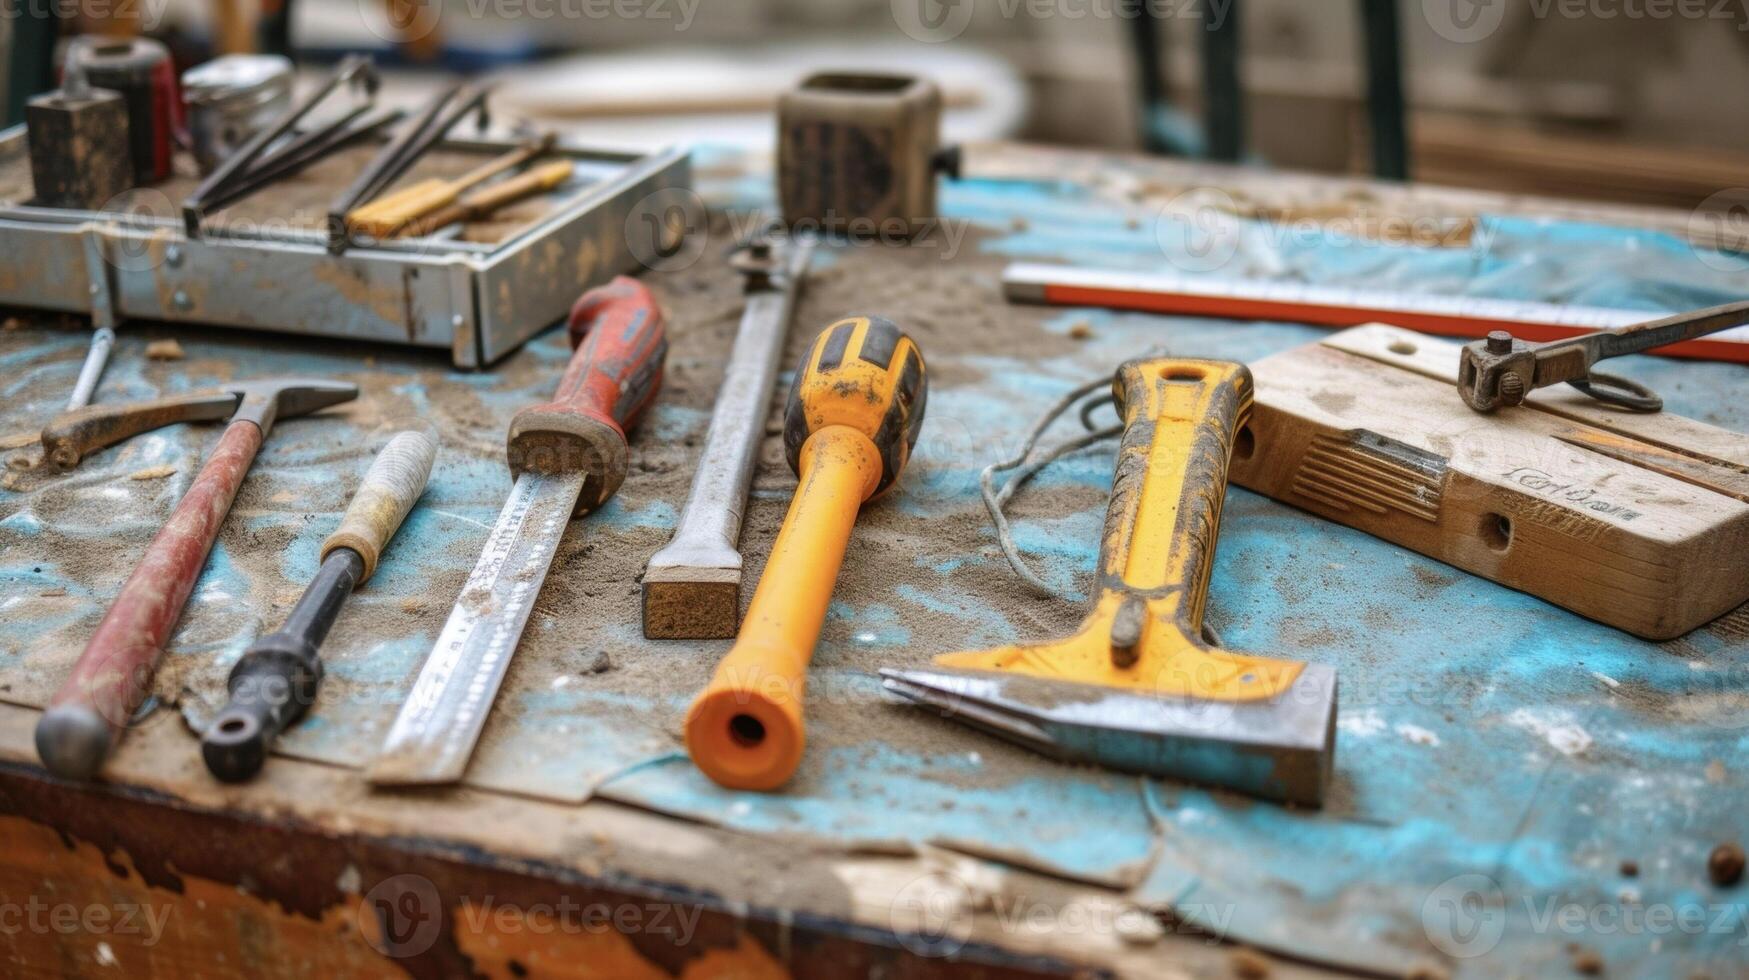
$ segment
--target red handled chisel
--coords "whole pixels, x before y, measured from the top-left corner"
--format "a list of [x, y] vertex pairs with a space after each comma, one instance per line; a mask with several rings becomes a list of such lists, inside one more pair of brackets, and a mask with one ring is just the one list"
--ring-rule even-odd
[[572, 517], [600, 507], [618, 489], [627, 471], [627, 433], [652, 402], [660, 386], [666, 343], [662, 315], [648, 288], [623, 276], [584, 295], [570, 313], [570, 338], [575, 350], [552, 403], [520, 410], [513, 418], [508, 435], [508, 461], [516, 481], [482, 553], [381, 750], [367, 770], [367, 779], [378, 785], [448, 784], [462, 777], [565, 528]]

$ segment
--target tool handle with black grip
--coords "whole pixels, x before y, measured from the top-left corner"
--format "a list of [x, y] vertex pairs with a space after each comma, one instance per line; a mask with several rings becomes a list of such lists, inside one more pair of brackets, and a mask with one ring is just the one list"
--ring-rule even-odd
[[875, 445], [883, 469], [870, 497], [888, 491], [901, 473], [915, 444], [924, 417], [927, 394], [926, 368], [918, 345], [892, 322], [879, 316], [851, 316], [833, 323], [820, 334], [796, 375], [786, 402], [784, 436], [787, 459], [799, 476], [804, 446], [815, 434], [839, 425], [863, 434]]
[[318, 648], [347, 599], [363, 576], [363, 561], [356, 551], [343, 547], [326, 557], [281, 629], [261, 637], [251, 644], [228, 675], [228, 702], [208, 725], [201, 739], [202, 756], [210, 772], [221, 780], [237, 783], [251, 778], [259, 771], [275, 738], [314, 705], [324, 671]]
[[839, 320], [820, 334], [799, 367], [786, 412], [785, 441], [800, 480], [735, 642], [689, 711], [685, 725], [686, 747], [695, 764], [717, 784], [736, 789], [771, 790], [783, 784], [799, 766], [805, 743], [803, 704], [808, 670], [861, 505], [896, 482], [918, 435], [925, 408], [926, 384], [922, 355], [914, 341], [885, 318], [858, 316]]
[[435, 456], [436, 440], [422, 431], [401, 432], [384, 447], [364, 477], [338, 527], [324, 542], [319, 570], [279, 630], [255, 640], [228, 676], [229, 701], [202, 735], [202, 755], [210, 771], [221, 780], [236, 782], [254, 777], [279, 734], [302, 717], [316, 701], [324, 669], [318, 650], [350, 593], [373, 573], [380, 553], [423, 492]]
[[662, 312], [649, 288], [631, 277], [622, 276], [585, 294], [573, 308], [567, 327], [574, 352], [552, 402], [519, 410], [511, 422], [507, 441], [508, 461], [514, 475], [528, 472], [550, 474], [582, 472], [588, 476], [578, 502], [578, 514], [599, 507], [620, 487], [627, 468], [627, 433], [639, 421], [659, 391], [667, 345]]

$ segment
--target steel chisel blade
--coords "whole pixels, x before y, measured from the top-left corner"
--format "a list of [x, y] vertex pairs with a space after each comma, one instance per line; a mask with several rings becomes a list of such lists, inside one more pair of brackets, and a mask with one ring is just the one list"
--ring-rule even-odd
[[545, 475], [526, 473], [518, 477], [481, 554], [377, 757], [366, 770], [367, 780], [377, 785], [423, 785], [453, 783], [461, 779], [585, 481], [584, 474]]

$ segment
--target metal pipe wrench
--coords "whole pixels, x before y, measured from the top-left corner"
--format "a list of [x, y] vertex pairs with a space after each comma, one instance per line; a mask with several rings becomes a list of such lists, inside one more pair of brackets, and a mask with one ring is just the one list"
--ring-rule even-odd
[[1662, 410], [1662, 398], [1643, 385], [1625, 378], [1592, 370], [1595, 363], [1602, 359], [1637, 353], [1749, 324], [1749, 302], [1738, 302], [1678, 314], [1613, 330], [1599, 331], [1541, 343], [1528, 343], [1503, 330], [1491, 331], [1486, 339], [1466, 344], [1461, 353], [1458, 384], [1459, 394], [1470, 408], [1483, 413], [1522, 403], [1531, 390], [1564, 382], [1601, 401], [1634, 411], [1655, 412]]

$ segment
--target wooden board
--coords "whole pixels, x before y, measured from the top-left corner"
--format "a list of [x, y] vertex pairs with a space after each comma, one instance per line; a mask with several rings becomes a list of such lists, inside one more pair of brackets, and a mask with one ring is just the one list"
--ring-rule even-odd
[[1669, 413], [1639, 414], [1613, 409], [1566, 387], [1535, 392], [1522, 408], [1483, 415], [1468, 409], [1454, 389], [1461, 346], [1398, 328], [1371, 324], [1254, 363], [1257, 392], [1249, 445], [1243, 440], [1231, 474], [1238, 484], [1649, 639], [1672, 639], [1724, 614], [1749, 596], [1749, 437]]

